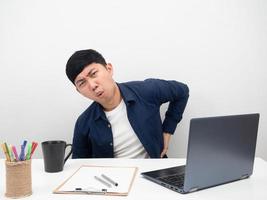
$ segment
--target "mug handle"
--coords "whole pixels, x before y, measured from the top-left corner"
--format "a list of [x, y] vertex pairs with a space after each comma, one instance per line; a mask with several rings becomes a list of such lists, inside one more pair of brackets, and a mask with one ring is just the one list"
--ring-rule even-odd
[[64, 165], [65, 163], [72, 153], [72, 144], [68, 144], [65, 146], [65, 150], [68, 146], [71, 146], [71, 149], [67, 156], [66, 156], [64, 160]]

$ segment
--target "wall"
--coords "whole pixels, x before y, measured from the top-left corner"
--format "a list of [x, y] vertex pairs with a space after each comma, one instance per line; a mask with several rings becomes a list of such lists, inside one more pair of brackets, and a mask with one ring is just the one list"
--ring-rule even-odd
[[[185, 157], [188, 137], [189, 122], [192, 117], [200, 117], [257, 112], [261, 114], [257, 147], [257, 155], [267, 160], [266, 146], [267, 142], [267, 111], [266, 107], [267, 97], [266, 85], [267, 75], [266, 71], [267, 59], [267, 19], [266, 15], [267, 7], [267, 2], [263, 0], [235, 0], [231, 1], [213, 0], [172, 1], [140, 0], [130, 1], [116, 0], [112, 1], [104, 0], [85, 1], [48, 0], [44, 1], [30, 0], [26, 1], [16, 0], [0, 0], [0, 94], [0, 142], [6, 141], [13, 144], [18, 145], [25, 139], [39, 141], [61, 139], [71, 142], [75, 121], [79, 115], [91, 102], [78, 94], [65, 75], [65, 64], [70, 55], [77, 50], [91, 48], [98, 50], [105, 56], [106, 60], [112, 63], [115, 71], [114, 79], [118, 82], [133, 80], [142, 80], [150, 77], [179, 80], [188, 84], [190, 88], [190, 98], [182, 121], [178, 126], [176, 132], [171, 141], [169, 152], [169, 157]], [[36, 157], [41, 157], [41, 148], [38, 148]], [[162, 116], [167, 106], [162, 105]]]

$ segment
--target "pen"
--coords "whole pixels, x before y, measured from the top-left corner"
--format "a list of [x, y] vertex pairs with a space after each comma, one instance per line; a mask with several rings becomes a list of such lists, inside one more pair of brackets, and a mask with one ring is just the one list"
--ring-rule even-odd
[[8, 145], [7, 147], [7, 143], [4, 143], [6, 156], [7, 156], [7, 161], [11, 161], [9, 150]]
[[32, 147], [30, 157], [30, 160], [38, 144], [37, 142], [32, 142]]
[[25, 160], [29, 160], [30, 158], [30, 157], [32, 146], [31, 142], [30, 144], [29, 142], [28, 147], [27, 154]]
[[112, 186], [110, 184], [100, 178], [96, 176], [94, 176], [94, 178], [103, 184], [110, 188]]
[[18, 155], [16, 149], [16, 148], [17, 147], [13, 146], [11, 147], [16, 159], [16, 161], [19, 161]]
[[3, 144], [1, 144], [3, 150], [6, 157], [6, 160], [9, 161], [10, 161], [10, 158], [6, 148], [6, 146], [4, 142]]
[[20, 162], [21, 161], [25, 160], [25, 152], [24, 154], [26, 143], [27, 145], [27, 141], [25, 139], [23, 143], [21, 146], [21, 150], [19, 158]]
[[118, 183], [113, 180], [104, 174], [101, 174], [102, 177], [115, 186], [118, 186]]
[[14, 157], [12, 149], [12, 145], [10, 145], [10, 147], [8, 149], [10, 154], [10, 158], [11, 162], [12, 162], [16, 161], [15, 157]]

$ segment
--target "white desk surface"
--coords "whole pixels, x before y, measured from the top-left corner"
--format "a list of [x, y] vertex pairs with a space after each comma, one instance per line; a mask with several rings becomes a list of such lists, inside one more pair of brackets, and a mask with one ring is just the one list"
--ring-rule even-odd
[[[185, 159], [174, 159], [168, 158], [170, 159], [73, 159], [69, 159], [66, 163], [63, 172], [55, 173], [48, 173], [44, 172], [43, 159], [33, 159], [32, 164], [32, 186], [33, 194], [30, 196], [22, 199], [29, 200], [71, 200], [79, 198], [79, 200], [88, 199], [96, 200], [101, 199], [132, 199], [136, 200], [147, 199], [165, 199], [169, 200], [186, 199], [191, 200], [195, 199], [202, 200], [221, 200], [219, 199], [227, 200], [231, 199], [254, 200], [267, 200], [267, 162], [260, 158], [255, 158], [254, 171], [251, 177], [247, 179], [226, 184], [188, 194], [180, 194], [145, 179], [140, 174], [141, 172], [185, 164]], [[53, 194], [52, 191], [61, 183], [83, 164], [115, 166], [136, 166], [139, 168], [137, 176], [133, 184], [133, 186], [128, 196], [124, 197], [116, 196], [85, 195], [59, 194]], [[0, 199], [8, 199], [4, 196], [5, 190], [5, 170], [4, 159], [0, 159]]]

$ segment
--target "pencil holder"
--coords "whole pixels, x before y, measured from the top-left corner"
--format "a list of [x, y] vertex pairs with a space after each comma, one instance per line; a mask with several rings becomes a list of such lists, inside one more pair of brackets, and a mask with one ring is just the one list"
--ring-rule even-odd
[[28, 196], [32, 194], [32, 187], [31, 166], [31, 160], [25, 160], [27, 161], [11, 162], [5, 161], [6, 169], [6, 191], [5, 196], [11, 198], [20, 198]]

